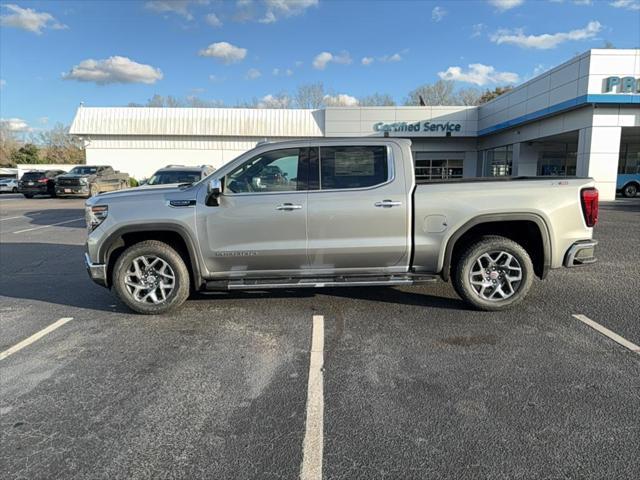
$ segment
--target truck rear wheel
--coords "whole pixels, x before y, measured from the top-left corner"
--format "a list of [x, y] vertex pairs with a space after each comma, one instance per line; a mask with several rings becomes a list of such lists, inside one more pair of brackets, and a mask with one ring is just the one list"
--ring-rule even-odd
[[635, 183], [632, 183], [625, 185], [622, 190], [623, 195], [628, 198], [633, 198], [637, 195], [638, 191], [638, 187]]
[[459, 259], [452, 273], [452, 281], [455, 289], [462, 299], [478, 309], [488, 311], [496, 311], [505, 310], [515, 305], [523, 300], [531, 287], [534, 275], [534, 268], [530, 257], [524, 248], [519, 244], [507, 238], [499, 236], [484, 236], [467, 248]]
[[113, 289], [121, 300], [131, 309], [142, 314], [159, 314], [164, 313], [181, 305], [188, 298], [190, 290], [190, 282], [188, 270], [183, 259], [175, 250], [165, 243], [153, 240], [149, 240], [135, 244], [124, 251], [115, 263], [112, 280]]

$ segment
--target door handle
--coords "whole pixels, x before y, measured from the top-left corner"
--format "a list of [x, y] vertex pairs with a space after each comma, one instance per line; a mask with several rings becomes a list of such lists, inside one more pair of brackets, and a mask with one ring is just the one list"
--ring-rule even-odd
[[276, 207], [277, 210], [286, 211], [298, 210], [302, 209], [302, 205], [295, 204], [289, 203], [285, 203], [281, 204]]
[[390, 208], [396, 206], [401, 206], [403, 202], [398, 201], [386, 200], [382, 200], [384, 201], [374, 203], [375, 207]]

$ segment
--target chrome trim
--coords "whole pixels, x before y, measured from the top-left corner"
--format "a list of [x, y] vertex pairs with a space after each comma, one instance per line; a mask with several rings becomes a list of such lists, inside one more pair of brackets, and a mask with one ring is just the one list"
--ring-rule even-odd
[[374, 205], [375, 207], [390, 208], [396, 206], [402, 206], [402, 202], [398, 201], [386, 200], [384, 200], [379, 202], [375, 202]]
[[303, 208], [302, 205], [296, 204], [287, 203], [283, 203], [283, 204], [277, 206], [276, 208], [277, 210], [286, 211], [299, 210]]
[[85, 255], [85, 264], [89, 275], [92, 280], [96, 283], [102, 286], [106, 287], [108, 286], [107, 277], [107, 266], [104, 264], [95, 264], [91, 262], [91, 259], [87, 252]]
[[580, 251], [588, 249], [593, 249], [595, 254], [595, 249], [598, 244], [598, 240], [584, 240], [576, 242], [571, 246], [567, 252], [565, 257], [564, 266], [568, 268], [585, 265], [591, 264], [596, 262], [596, 256], [587, 257], [586, 259], [580, 259], [576, 260], [576, 257]]

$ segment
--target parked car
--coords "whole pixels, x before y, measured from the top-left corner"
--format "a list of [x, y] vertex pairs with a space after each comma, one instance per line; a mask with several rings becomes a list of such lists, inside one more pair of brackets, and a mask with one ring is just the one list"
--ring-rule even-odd
[[18, 183], [17, 179], [13, 178], [4, 178], [0, 180], [0, 193], [18, 193]]
[[155, 172], [144, 184], [149, 186], [158, 185], [180, 184], [195, 183], [199, 181], [213, 172], [216, 169], [208, 165], [196, 166], [169, 165]]
[[[440, 180], [416, 180], [410, 140], [387, 138], [316, 139], [259, 145], [218, 170], [204, 182], [167, 189], [139, 189], [102, 195], [86, 202], [88, 234], [85, 259], [91, 279], [114, 290], [124, 303], [137, 312], [148, 314], [162, 313], [183, 303], [191, 291], [312, 287], [409, 285], [441, 279], [451, 280], [458, 294], [474, 308], [491, 311], [508, 309], [524, 299], [535, 276], [544, 279], [551, 268], [572, 267], [594, 263], [597, 242], [591, 238], [598, 215], [598, 192], [592, 179], [530, 177]], [[254, 180], [276, 165], [291, 182], [257, 185]]]
[[632, 173], [618, 174], [617, 178], [617, 182], [616, 189], [622, 193], [622, 195], [628, 198], [632, 198], [636, 196], [640, 191], [640, 163], [636, 168], [636, 173]]
[[89, 198], [103, 192], [107, 192], [129, 188], [129, 178], [128, 174], [115, 171], [111, 166], [93, 166], [83, 165], [75, 167], [68, 173], [59, 177], [56, 187], [56, 194], [60, 197], [70, 197], [77, 196]]
[[27, 198], [32, 198], [36, 195], [44, 194], [52, 197], [56, 197], [56, 182], [58, 177], [66, 172], [62, 170], [33, 170], [23, 174], [18, 183], [18, 192], [23, 194]]

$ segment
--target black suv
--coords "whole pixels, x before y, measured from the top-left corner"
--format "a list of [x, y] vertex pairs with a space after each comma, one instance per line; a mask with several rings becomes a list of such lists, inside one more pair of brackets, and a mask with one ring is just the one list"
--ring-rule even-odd
[[56, 196], [55, 191], [56, 177], [67, 172], [61, 170], [46, 170], [42, 171], [30, 171], [23, 174], [18, 183], [18, 192], [23, 194], [27, 198], [33, 198], [34, 195], [42, 194], [54, 197]]

